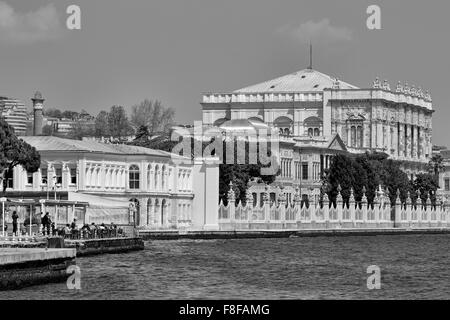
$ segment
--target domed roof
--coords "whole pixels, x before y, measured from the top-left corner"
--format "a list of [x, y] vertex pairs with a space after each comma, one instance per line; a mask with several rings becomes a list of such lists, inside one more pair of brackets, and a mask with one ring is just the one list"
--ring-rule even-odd
[[[332, 88], [337, 79], [312, 69], [305, 69], [300, 71], [254, 85], [243, 88], [235, 91], [235, 93], [247, 93], [270, 92], [316, 92], [314, 91], [320, 92], [327, 88]], [[358, 89], [357, 87], [342, 81], [339, 81], [339, 85], [340, 89]]]
[[42, 96], [42, 93], [40, 91], [36, 91], [34, 95], [34, 98], [32, 99], [37, 100], [44, 100]]

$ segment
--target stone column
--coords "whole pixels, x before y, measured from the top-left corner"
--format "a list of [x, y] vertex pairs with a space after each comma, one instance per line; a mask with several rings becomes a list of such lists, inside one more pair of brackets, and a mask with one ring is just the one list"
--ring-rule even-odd
[[383, 148], [384, 146], [384, 140], [383, 123], [379, 120], [378, 119], [377, 126], [377, 148]]
[[147, 224], [147, 212], [148, 198], [141, 198], [140, 201], [140, 213], [139, 222], [139, 226], [146, 226]]
[[408, 123], [405, 127], [405, 156], [406, 158], [410, 158], [411, 156], [411, 143], [410, 139], [411, 135], [410, 125]]
[[363, 127], [363, 148], [369, 148], [371, 147], [370, 140], [370, 125], [368, 122], [364, 122]]

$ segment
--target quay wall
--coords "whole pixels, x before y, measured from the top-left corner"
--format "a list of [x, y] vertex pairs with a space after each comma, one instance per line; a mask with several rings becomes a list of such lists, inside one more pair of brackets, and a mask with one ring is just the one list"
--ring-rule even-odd
[[84, 256], [101, 254], [110, 253], [121, 253], [131, 251], [144, 250], [144, 242], [142, 238], [138, 237], [125, 237], [123, 238], [111, 238], [97, 239], [75, 240], [65, 240], [65, 248], [71, 248], [76, 249], [77, 256]]
[[233, 239], [250, 239], [273, 238], [317, 237], [355, 236], [399, 235], [428, 234], [450, 234], [450, 228], [377, 228], [364, 229], [314, 229], [292, 230], [259, 230], [255, 229], [251, 230], [208, 231], [202, 230], [195, 231], [161, 230], [141, 230], [139, 233], [140, 237], [146, 241], [153, 240], [179, 240], [183, 239], [198, 240]]
[[67, 268], [75, 263], [76, 252], [72, 249], [46, 249], [36, 248], [32, 249], [28, 248], [8, 248], [2, 248], [0, 255], [0, 290], [7, 290], [18, 289], [33, 285], [48, 283], [65, 281], [68, 277]]

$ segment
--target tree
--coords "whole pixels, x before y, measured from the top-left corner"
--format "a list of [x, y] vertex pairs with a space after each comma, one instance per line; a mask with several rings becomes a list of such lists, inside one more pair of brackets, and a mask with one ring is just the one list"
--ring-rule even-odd
[[107, 116], [107, 121], [110, 134], [112, 137], [120, 139], [127, 136], [131, 134], [133, 130], [130, 124], [124, 108], [125, 107], [119, 106], [112, 106]]
[[328, 194], [330, 201], [335, 203], [337, 194], [337, 186], [340, 185], [342, 189], [341, 193], [345, 202], [348, 202], [350, 194], [350, 189], [353, 188], [356, 201], [360, 201], [362, 197], [362, 190], [365, 186], [367, 199], [371, 203], [374, 198], [379, 185], [382, 185], [387, 191], [392, 204], [394, 204], [397, 196], [397, 190], [400, 190], [400, 197], [403, 202], [406, 198], [408, 192], [412, 192], [412, 185], [409, 180], [407, 174], [402, 171], [398, 162], [388, 159], [387, 155], [382, 153], [365, 153], [367, 154], [357, 156], [339, 155], [333, 157], [330, 167], [323, 179], [324, 191]]
[[72, 124], [70, 131], [67, 136], [68, 138], [80, 140], [84, 137], [90, 137], [95, 135], [95, 128], [89, 123], [83, 120], [74, 120]]
[[95, 136], [99, 138], [109, 136], [110, 132], [108, 124], [108, 112], [104, 111], [101, 111], [97, 116], [95, 120], [95, 133], [94, 131]]
[[148, 141], [149, 139], [149, 133], [148, 126], [144, 125], [141, 125], [138, 129], [136, 133], [136, 136], [134, 141]]
[[443, 163], [444, 160], [441, 154], [434, 154], [430, 160], [428, 164], [428, 173], [433, 174], [437, 184], [438, 184], [439, 178], [439, 174], [445, 170], [445, 167]]
[[413, 189], [414, 193], [412, 197], [417, 200], [418, 190], [420, 193], [421, 202], [424, 204], [428, 196], [430, 196], [431, 203], [434, 204], [436, 203], [436, 192], [439, 186], [433, 174], [418, 174], [413, 184]]
[[[12, 177], [13, 169], [20, 164], [27, 172], [34, 173], [40, 168], [40, 156], [36, 149], [21, 139], [18, 139], [14, 133], [14, 129], [7, 124], [4, 120], [0, 118], [0, 174], [4, 177]], [[5, 194], [7, 185], [7, 180], [3, 178], [3, 184], [2, 188], [3, 194]]]
[[49, 125], [45, 125], [44, 127], [43, 125], [42, 131], [42, 135], [45, 136], [53, 136], [54, 134], [54, 130], [53, 126]]
[[153, 101], [146, 99], [140, 103], [136, 105], [132, 106], [131, 115], [130, 121], [133, 127], [137, 129], [142, 126], [147, 126], [149, 131], [150, 135], [161, 132], [167, 132], [170, 128], [174, 121], [174, 117], [175, 113], [173, 109], [164, 107], [161, 102], [157, 100]]
[[48, 117], [58, 118], [59, 119], [63, 117], [62, 114], [61, 110], [60, 110], [56, 108], [49, 108], [44, 110], [44, 115]]
[[62, 112], [62, 118], [64, 118], [72, 120], [77, 120], [79, 118], [80, 114], [78, 112], [72, 111], [66, 111]]

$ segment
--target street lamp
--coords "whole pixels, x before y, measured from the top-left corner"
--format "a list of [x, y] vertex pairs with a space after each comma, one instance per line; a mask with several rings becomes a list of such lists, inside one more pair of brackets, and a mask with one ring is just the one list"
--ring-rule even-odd
[[4, 238], [5, 236], [5, 202], [8, 200], [4, 197], [3, 197], [1, 198], [0, 199], [1, 203], [2, 201], [2, 234]]

